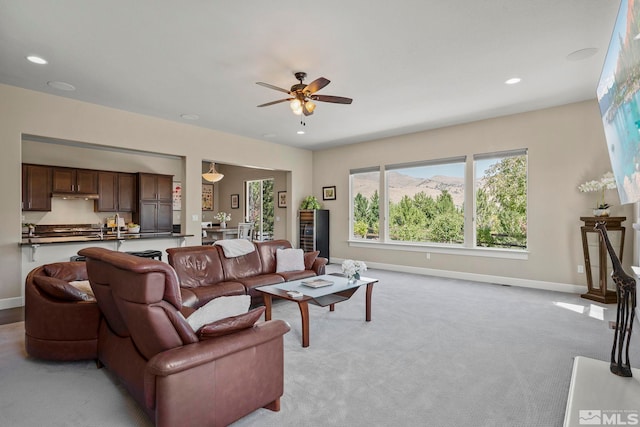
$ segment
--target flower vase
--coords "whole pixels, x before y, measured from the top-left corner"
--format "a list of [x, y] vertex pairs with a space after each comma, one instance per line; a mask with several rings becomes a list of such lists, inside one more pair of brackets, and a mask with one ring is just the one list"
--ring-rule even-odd
[[608, 217], [610, 213], [609, 210], [610, 209], [593, 209], [593, 216], [598, 217]]
[[358, 280], [360, 279], [360, 274], [357, 272], [348, 278], [348, 282], [350, 283], [354, 283]]
[[227, 225], [226, 222], [221, 222], [220, 225], [221, 228], [226, 228]]

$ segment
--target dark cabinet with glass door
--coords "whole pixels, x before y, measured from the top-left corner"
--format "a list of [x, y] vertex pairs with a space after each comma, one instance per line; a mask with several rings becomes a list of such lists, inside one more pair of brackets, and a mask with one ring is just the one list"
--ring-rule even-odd
[[319, 256], [329, 259], [329, 210], [299, 210], [299, 233], [300, 243], [299, 247], [305, 252], [320, 251]]

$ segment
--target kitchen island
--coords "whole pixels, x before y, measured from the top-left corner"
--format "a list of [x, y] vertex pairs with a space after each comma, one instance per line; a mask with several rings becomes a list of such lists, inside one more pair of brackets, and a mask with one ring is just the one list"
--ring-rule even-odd
[[22, 250], [22, 278], [23, 284], [28, 272], [41, 265], [57, 262], [68, 261], [81, 249], [94, 246], [124, 252], [140, 252], [148, 250], [157, 250], [161, 252], [164, 258], [166, 248], [184, 246], [187, 238], [195, 235], [187, 234], [164, 232], [166, 233], [145, 233], [133, 234], [129, 233], [113, 234], [104, 233], [101, 237], [99, 234], [56, 237], [46, 236], [41, 237], [35, 236], [24, 236], [19, 244]]

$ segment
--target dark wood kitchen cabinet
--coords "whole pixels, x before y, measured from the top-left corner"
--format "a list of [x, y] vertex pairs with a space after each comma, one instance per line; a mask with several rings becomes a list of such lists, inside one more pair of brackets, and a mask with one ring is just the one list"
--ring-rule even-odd
[[98, 193], [98, 172], [95, 170], [80, 169], [61, 167], [52, 167], [52, 173], [53, 187], [52, 189], [53, 193], [93, 194]]
[[52, 172], [51, 167], [47, 166], [26, 164], [22, 164], [22, 211], [51, 211]]
[[172, 232], [173, 217], [172, 186], [173, 176], [169, 175], [164, 175], [144, 173], [137, 173], [138, 203], [138, 208], [136, 213], [134, 213], [134, 221], [138, 223], [141, 228], [141, 232]]
[[98, 212], [134, 212], [137, 206], [136, 199], [136, 175], [131, 173], [126, 173], [103, 171], [98, 171], [98, 191], [99, 199], [94, 202], [94, 210]]

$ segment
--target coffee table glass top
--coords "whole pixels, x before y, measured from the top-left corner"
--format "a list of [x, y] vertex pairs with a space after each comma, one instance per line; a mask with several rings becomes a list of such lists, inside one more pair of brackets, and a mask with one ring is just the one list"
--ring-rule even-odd
[[[282, 296], [283, 291], [297, 291], [305, 295], [298, 298], [303, 298], [307, 297], [314, 299], [348, 290], [372, 283], [377, 282], [377, 279], [362, 277], [358, 280], [349, 281], [347, 278], [339, 274], [335, 275], [332, 274], [328, 275], [315, 276], [303, 279], [271, 285], [257, 287], [256, 290], [278, 296]], [[317, 279], [323, 279], [334, 283], [331, 285], [315, 288], [306, 286], [301, 282], [315, 280]]]

